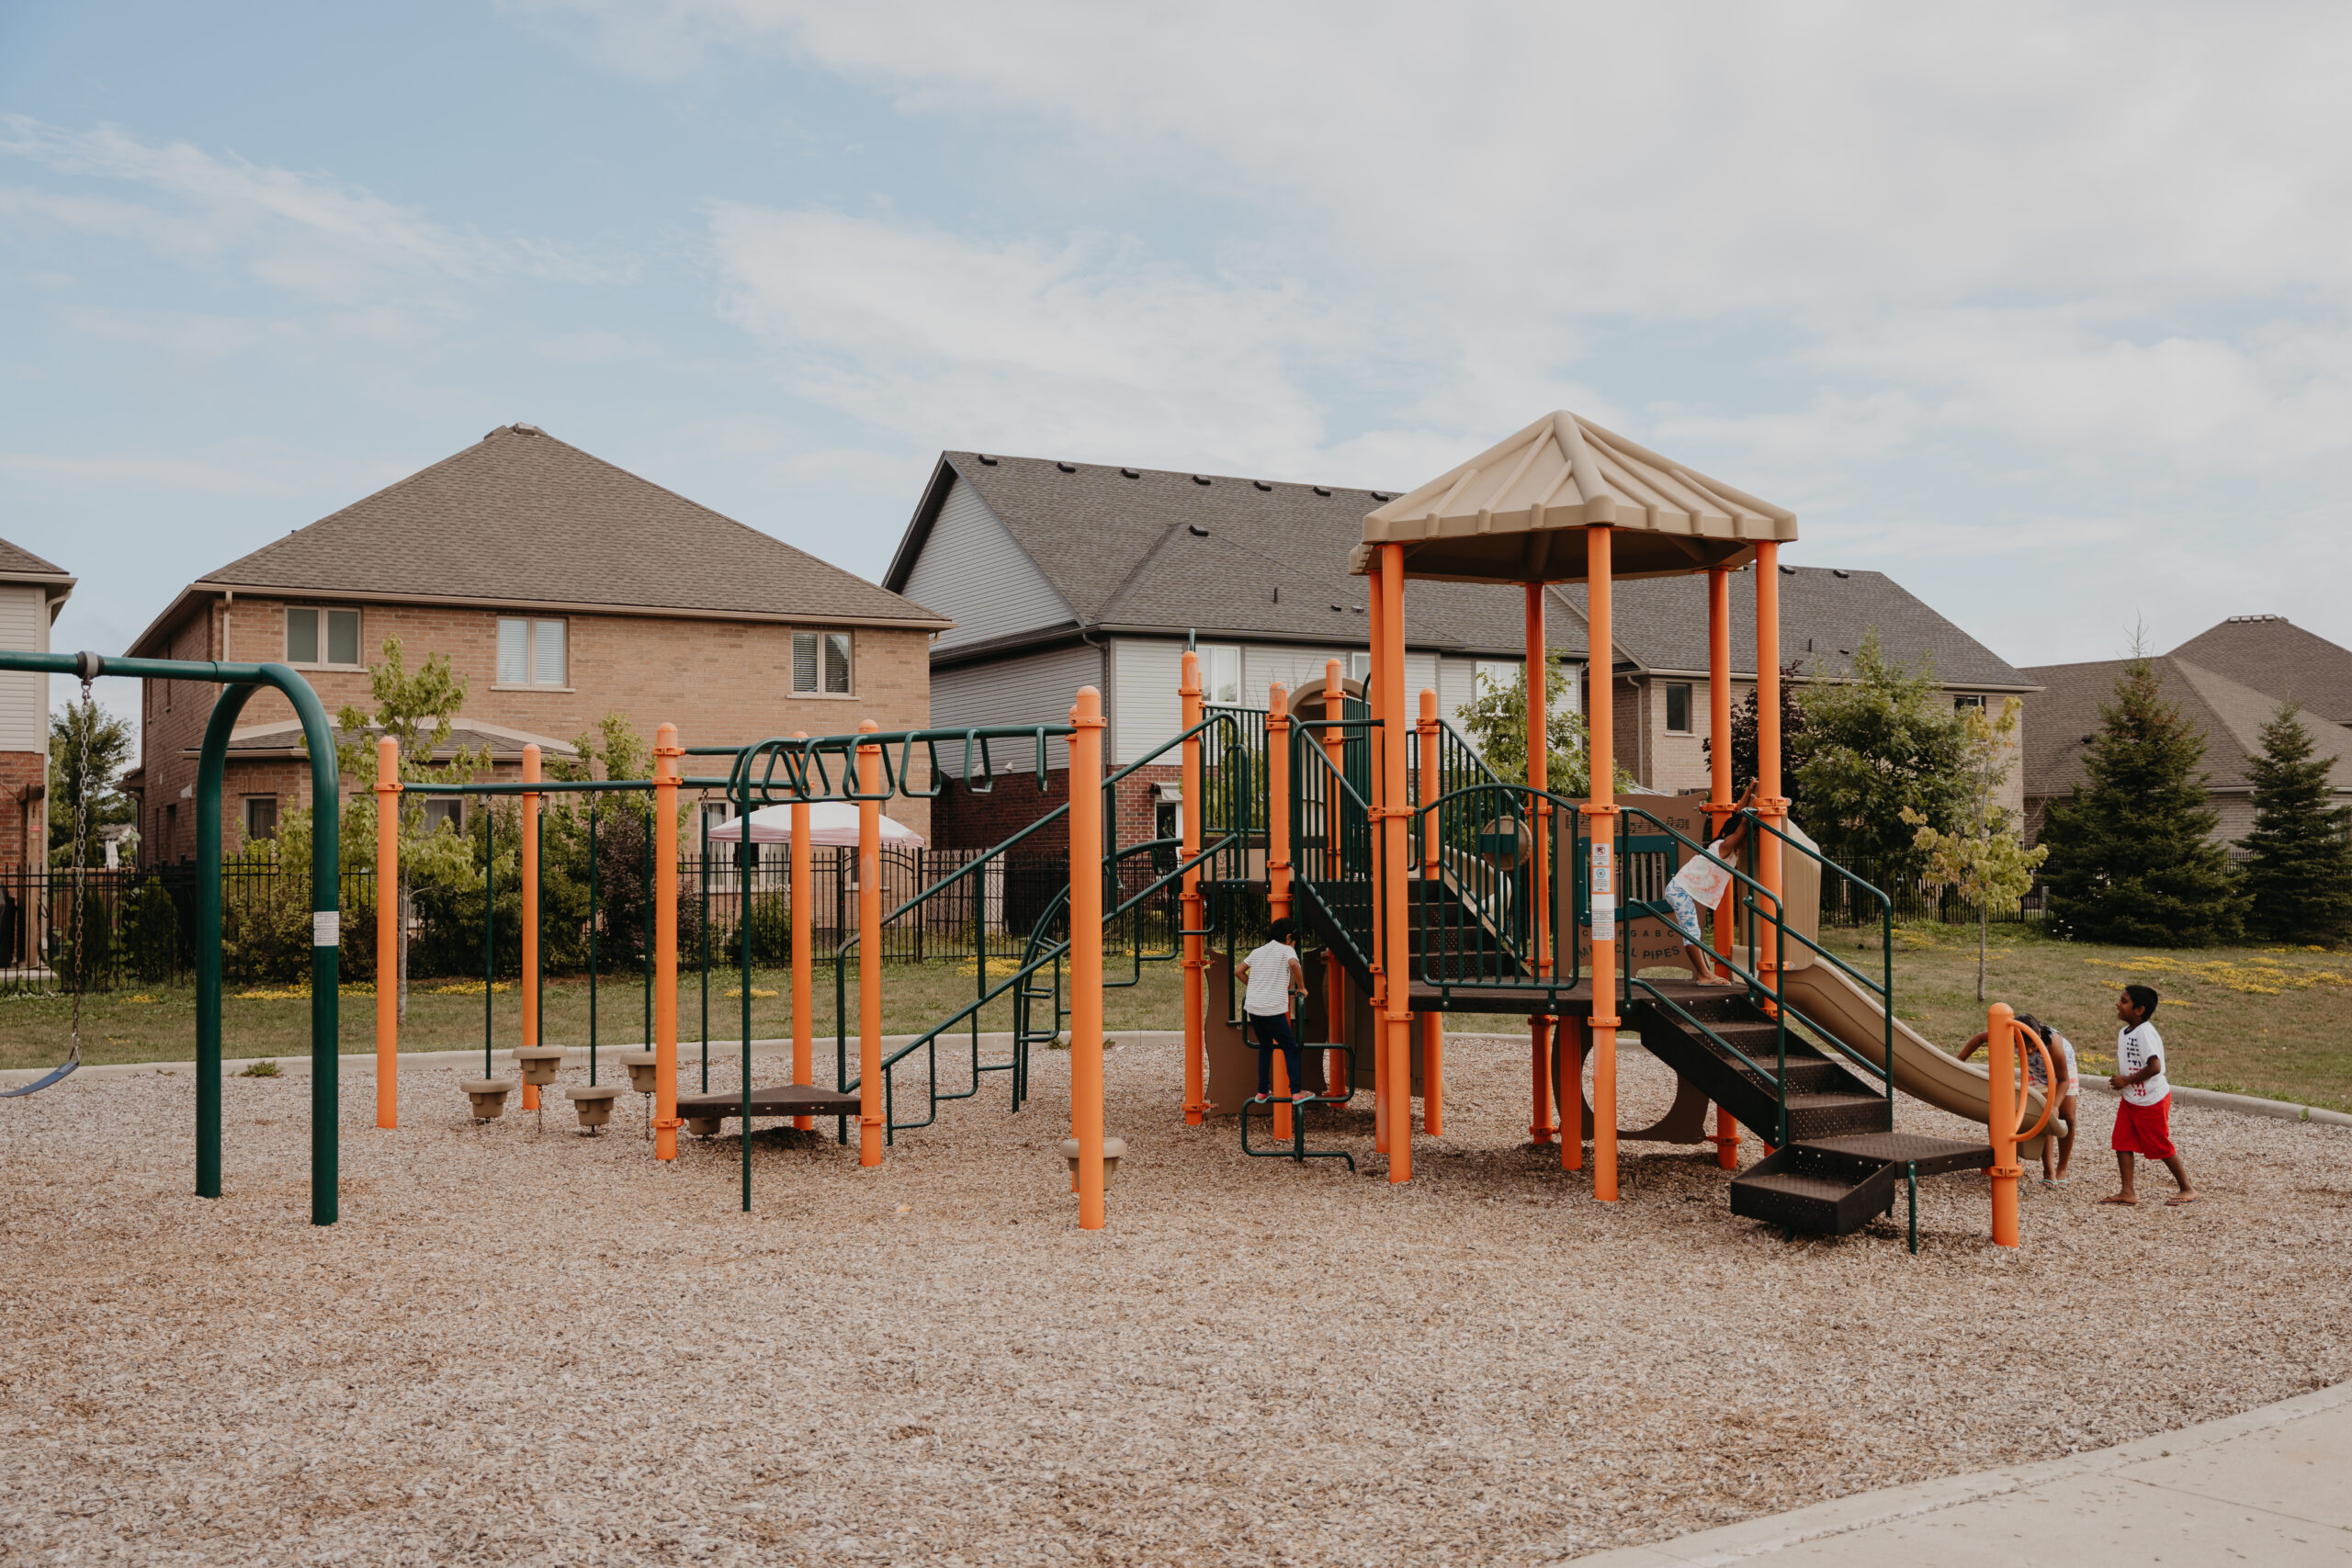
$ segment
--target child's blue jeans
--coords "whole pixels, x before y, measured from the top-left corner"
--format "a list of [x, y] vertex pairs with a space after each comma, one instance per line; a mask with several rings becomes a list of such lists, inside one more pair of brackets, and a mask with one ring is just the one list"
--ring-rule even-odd
[[1289, 1015], [1260, 1015], [1252, 1013], [1245, 1016], [1256, 1037], [1254, 1047], [1258, 1052], [1257, 1093], [1271, 1094], [1272, 1053], [1277, 1048], [1283, 1052], [1293, 1095], [1306, 1093], [1301, 1053]]

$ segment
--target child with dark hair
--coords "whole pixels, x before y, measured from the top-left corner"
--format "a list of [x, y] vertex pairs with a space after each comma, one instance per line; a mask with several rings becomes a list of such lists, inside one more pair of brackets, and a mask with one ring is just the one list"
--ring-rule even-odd
[[1304, 971], [1295, 945], [1297, 921], [1285, 916], [1272, 922], [1269, 942], [1250, 953], [1238, 967], [1246, 984], [1243, 1010], [1250, 1043], [1259, 1051], [1255, 1103], [1267, 1103], [1272, 1098], [1272, 1051], [1283, 1051], [1293, 1103], [1314, 1098], [1305, 1091], [1302, 1055], [1291, 1021], [1291, 998], [1305, 991]]
[[2135, 1156], [2143, 1155], [2163, 1161], [2176, 1180], [2178, 1190], [2166, 1203], [2172, 1207], [2194, 1202], [2198, 1197], [2169, 1134], [2170, 1085], [2164, 1073], [2163, 1043], [2151, 1021], [2159, 1000], [2158, 993], [2145, 985], [2125, 986], [2115, 1007], [2119, 1020], [2118, 1070], [2109, 1081], [2120, 1094], [2111, 1143], [2119, 1162], [2120, 1190], [2101, 1201], [2119, 1205], [2136, 1205]]
[[[2075, 1047], [2056, 1028], [2028, 1013], [2019, 1013], [2016, 1021], [2022, 1030], [2030, 1030], [2043, 1042], [2050, 1054], [2049, 1070], [2045, 1070], [2041, 1053], [2021, 1035], [2017, 1044], [2025, 1061], [2029, 1082], [2052, 1102], [2052, 1126], [2063, 1123], [2063, 1128], [2043, 1139], [2041, 1156], [2044, 1185], [2054, 1185], [2066, 1179], [2077, 1120], [2079, 1082]], [[1961, 1049], [1957, 1059], [1968, 1061], [1989, 1037], [1981, 1030]], [[2048, 1078], [2052, 1069], [2059, 1079], [2054, 1089]]]

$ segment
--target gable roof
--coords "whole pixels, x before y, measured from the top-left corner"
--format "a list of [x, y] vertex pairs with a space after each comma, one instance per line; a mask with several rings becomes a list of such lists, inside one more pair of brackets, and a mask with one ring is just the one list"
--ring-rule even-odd
[[2276, 698], [2293, 698], [2315, 716], [2338, 725], [2352, 724], [2352, 651], [2291, 624], [2282, 615], [2233, 616], [2174, 649], [2171, 655]]
[[[1366, 626], [1364, 584], [1349, 579], [1348, 554], [1360, 539], [1365, 510], [1394, 493], [953, 451], [943, 454], [883, 583], [894, 592], [904, 587], [956, 481], [968, 483], [1071, 610], [1070, 630], [1235, 636], [1317, 643], [1363, 641]], [[1418, 648], [1510, 655], [1521, 647], [1521, 600], [1487, 587], [1440, 583], [1419, 587], [1407, 601], [1407, 641]]]
[[1418, 580], [1498, 582], [1581, 580], [1587, 576], [1585, 526], [1611, 524], [1611, 574], [1625, 579], [1679, 574], [1750, 560], [1757, 541], [1792, 541], [1798, 536], [1794, 513], [1758, 499], [1564, 410], [1548, 413], [1493, 446], [1366, 515], [1351, 568], [1367, 572], [1374, 545], [1402, 544], [1406, 576]]
[[133, 646], [133, 652], [177, 618], [180, 604], [194, 593], [230, 590], [416, 603], [443, 603], [771, 620], [806, 618], [840, 624], [944, 627], [945, 617], [527, 425], [494, 428], [481, 442], [202, 577]]
[[0, 581], [41, 585], [49, 591], [45, 595], [52, 621], [77, 582], [75, 577], [48, 560], [6, 540], [0, 539]]
[[[452, 718], [450, 737], [433, 752], [433, 760], [447, 760], [459, 750], [488, 752], [493, 762], [520, 761], [525, 745], [537, 744], [545, 757], [572, 760], [578, 755], [572, 743], [459, 715]], [[308, 757], [300, 720], [285, 720], [233, 730], [226, 746], [230, 761]], [[359, 733], [337, 728], [333, 731], [338, 744], [381, 733], [380, 727], [371, 724]], [[200, 756], [200, 743], [185, 746], [183, 756]]]
[[[2024, 794], [2030, 799], [2064, 794], [2084, 779], [2083, 758], [2100, 723], [2100, 706], [2111, 701], [2116, 682], [2128, 660], [2030, 668], [2023, 671], [2042, 688], [2028, 700]], [[2174, 655], [2152, 660], [2165, 700], [2177, 705], [2207, 739], [2207, 751], [2199, 765], [2214, 791], [2245, 791], [2250, 787], [2248, 763], [2262, 751], [2259, 732], [2275, 714], [2280, 699]], [[2352, 791], [2352, 729], [2307, 718], [2316, 757], [2330, 759], [2335, 787]]]
[[[1910, 668], [1928, 660], [1939, 683], [1975, 690], [2026, 692], [2034, 684], [2029, 672], [2019, 671], [1884, 574], [1877, 571], [1782, 566], [1781, 571], [1781, 658], [1801, 662], [1806, 676], [1835, 679], [1850, 673], [1853, 651], [1872, 629], [1889, 656]], [[1704, 676], [1709, 666], [1706, 578], [1683, 575], [1611, 583], [1612, 635], [1621, 656], [1640, 671]], [[1736, 676], [1752, 680], [1756, 672], [1754, 570], [1747, 567], [1731, 574], [1731, 664]], [[1567, 582], [1548, 591], [1571, 614], [1577, 626], [1570, 640], [1582, 649], [1588, 586]]]

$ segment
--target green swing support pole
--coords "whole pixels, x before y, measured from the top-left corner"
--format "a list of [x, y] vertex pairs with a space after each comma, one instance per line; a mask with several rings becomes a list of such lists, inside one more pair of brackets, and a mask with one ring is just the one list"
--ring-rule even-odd
[[274, 688], [288, 700], [301, 726], [312, 769], [311, 1156], [312, 1224], [330, 1225], [339, 1219], [339, 822], [341, 797], [333, 729], [318, 695], [303, 677], [285, 664], [118, 658], [85, 652], [72, 654], [0, 650], [0, 670], [96, 679], [174, 680], [221, 685], [201, 747], [196, 797], [198, 824], [197, 1196], [216, 1199], [221, 1192], [222, 798], [227, 744], [235, 721], [256, 689]]

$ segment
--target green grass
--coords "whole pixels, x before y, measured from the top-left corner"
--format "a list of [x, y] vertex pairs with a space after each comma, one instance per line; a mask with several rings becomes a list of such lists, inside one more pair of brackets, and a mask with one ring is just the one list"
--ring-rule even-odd
[[[2267, 946], [2172, 952], [2051, 941], [2030, 925], [1993, 929], [1986, 996], [2055, 1022], [2075, 1041], [2086, 1073], [2112, 1069], [2114, 994], [2132, 980], [2153, 985], [2165, 997], [2156, 1019], [2168, 1044], [2167, 1071], [2176, 1082], [2352, 1111], [2352, 955]], [[1975, 931], [1924, 922], [1897, 928], [1897, 1014], [1949, 1050], [1983, 1026], [1984, 1008], [1974, 1000]], [[162, 986], [86, 997], [84, 1010], [85, 1059], [93, 1063], [187, 1059], [193, 1053], [193, 987]], [[230, 987], [224, 1004], [224, 1053], [232, 1058], [296, 1057], [308, 1053], [308, 997], [288, 987]], [[883, 1030], [903, 1034], [928, 1028], [973, 997], [975, 979], [969, 960], [885, 964]], [[403, 1050], [480, 1048], [484, 1033], [480, 982], [413, 980]], [[52, 996], [0, 998], [0, 1067], [44, 1066], [62, 1058], [71, 1001]], [[1145, 964], [1141, 985], [1105, 992], [1105, 1022], [1110, 1031], [1176, 1028], [1182, 976], [1173, 964]], [[599, 984], [597, 1037], [608, 1044], [642, 1039], [642, 988], [628, 976]], [[585, 1044], [589, 1037], [587, 985], [569, 979], [547, 985], [544, 1037], [552, 1043]], [[757, 1038], [789, 1034], [789, 973], [765, 968], [754, 973], [752, 1027]], [[737, 976], [714, 972], [707, 990], [711, 1037], [734, 1039], [741, 1025]], [[373, 1049], [374, 996], [346, 990], [340, 1010], [343, 1051]], [[494, 1042], [501, 1049], [519, 1043], [519, 998], [511, 986], [491, 997]], [[681, 1041], [701, 1039], [704, 997], [697, 970], [681, 976]], [[1524, 1018], [1454, 1013], [1450, 1031], [1524, 1035]], [[820, 1042], [834, 1029], [832, 971], [819, 966], [814, 1024]], [[999, 999], [980, 1019], [986, 1030], [1010, 1028], [1010, 999]], [[850, 1027], [858, 1021], [854, 969], [848, 996]], [[1132, 976], [1129, 961], [1111, 960], [1113, 979]], [[1833, 931], [1824, 939], [1834, 947], [1856, 938]]]
[[[83, 998], [83, 1059], [93, 1064], [190, 1059], [194, 1050], [195, 987], [187, 984], [127, 987]], [[308, 991], [288, 987], [231, 985], [223, 998], [224, 1055], [233, 1058], [304, 1056], [310, 1053]], [[911, 1033], [929, 1028], [973, 998], [977, 977], [967, 961], [888, 963], [883, 967], [883, 1027], [886, 1033]], [[480, 1048], [484, 1037], [484, 1000], [480, 981], [413, 978], [400, 1046], [405, 1051]], [[44, 1066], [63, 1059], [72, 1010], [70, 998], [51, 993], [0, 997], [0, 1067]], [[1140, 985], [1105, 990], [1105, 1024], [1110, 1030], [1173, 1027], [1179, 1012], [1180, 973], [1171, 963], [1145, 964]], [[632, 1044], [645, 1038], [642, 979], [633, 976], [605, 977], [597, 985], [596, 1037], [604, 1044]], [[590, 1038], [589, 989], [584, 980], [564, 979], [545, 985], [542, 1037], [549, 1043], [585, 1045]], [[754, 1038], [787, 1037], [791, 1029], [789, 971], [761, 968], [752, 975], [752, 1023]], [[340, 1042], [345, 1054], [374, 1050], [375, 998], [372, 990], [347, 987], [340, 998]], [[710, 1038], [728, 1041], [741, 1036], [740, 975], [714, 970], [707, 991]], [[501, 1050], [520, 1043], [520, 998], [511, 982], [490, 997], [492, 1041]], [[698, 969], [681, 974], [679, 1034], [683, 1043], [702, 1039], [705, 993]], [[835, 1029], [832, 967], [820, 963], [816, 973], [814, 1027], [821, 1042]], [[982, 1030], [1010, 1029], [1012, 1005], [1008, 995], [982, 1011]], [[857, 972], [848, 974], [848, 1027], [858, 1027]], [[1113, 981], [1133, 977], [1133, 961], [1109, 957], [1105, 966]], [[991, 985], [1001, 983], [1011, 971], [991, 961]]]

